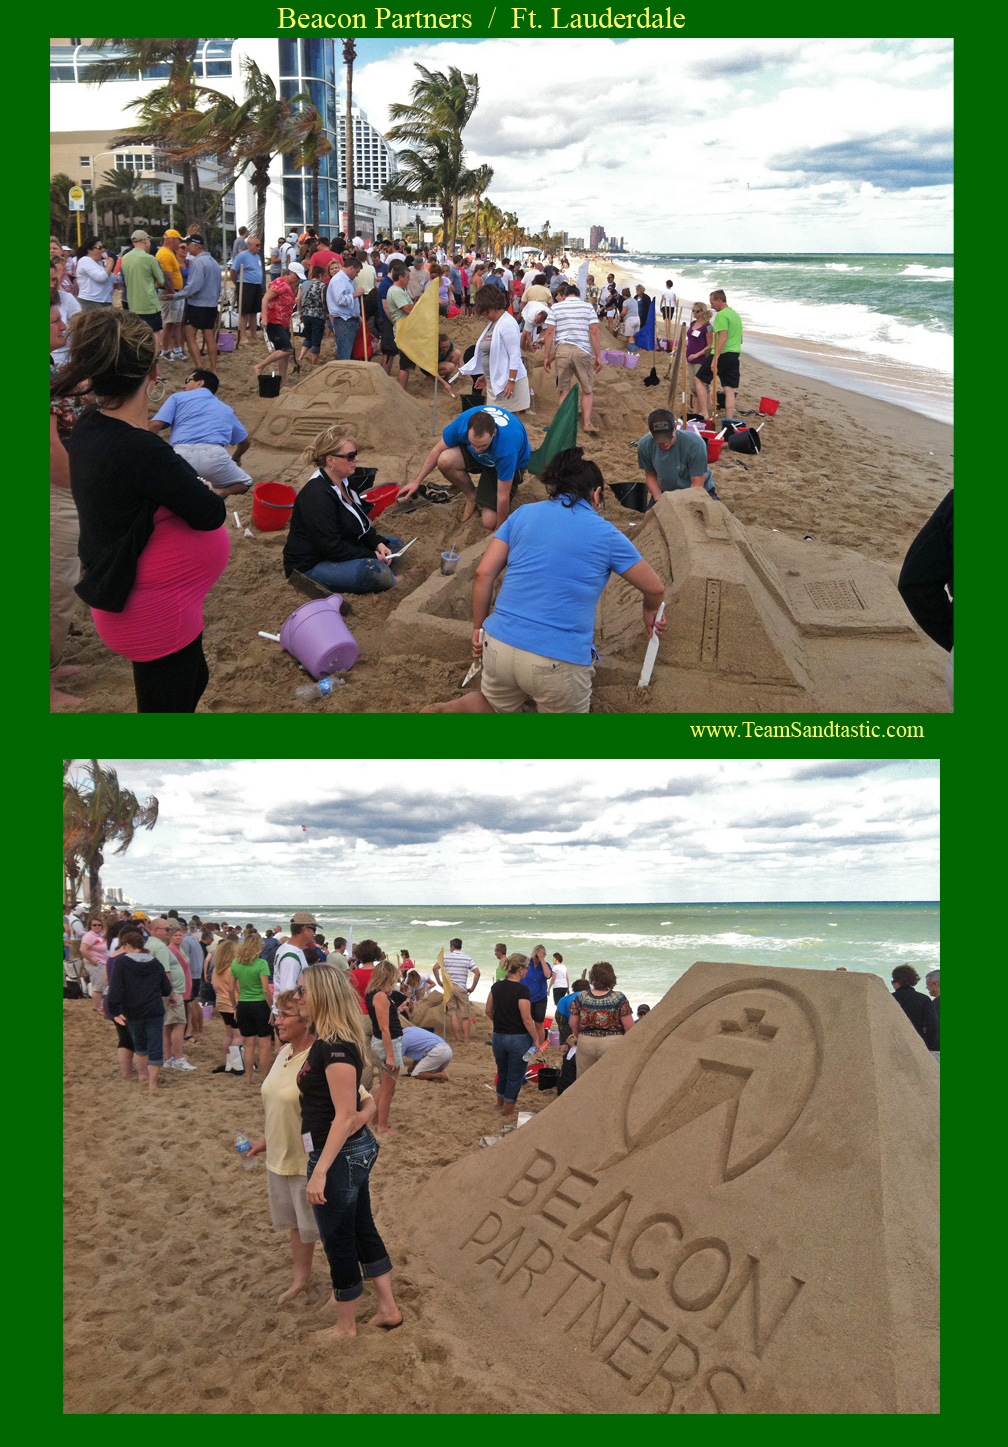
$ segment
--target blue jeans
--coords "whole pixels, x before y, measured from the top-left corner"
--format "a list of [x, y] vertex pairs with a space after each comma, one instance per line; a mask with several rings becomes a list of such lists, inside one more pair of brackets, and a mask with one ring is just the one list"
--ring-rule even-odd
[[360, 324], [359, 318], [346, 319], [334, 318], [332, 322], [336, 347], [336, 360], [343, 360], [351, 359], [354, 341]]
[[302, 317], [304, 333], [304, 344], [306, 349], [318, 355], [324, 338], [326, 322], [325, 317], [313, 316]]
[[[360, 594], [381, 592], [396, 586], [396, 578], [390, 565], [376, 557], [352, 559], [344, 562], [322, 561], [307, 571], [307, 576], [334, 592]], [[393, 552], [398, 551], [402, 545], [397, 538], [386, 538], [386, 542]]]
[[150, 1064], [157, 1066], [163, 1065], [163, 1039], [164, 1017], [160, 1016], [143, 1019], [127, 1019], [129, 1031], [132, 1038], [135, 1054], [148, 1057]]
[[[380, 1150], [373, 1133], [365, 1127], [360, 1135], [344, 1144], [327, 1172], [325, 1187], [326, 1203], [312, 1207], [325, 1253], [329, 1262], [333, 1288], [337, 1301], [355, 1301], [363, 1292], [362, 1276], [372, 1278], [391, 1273], [392, 1264], [372, 1217], [369, 1193], [369, 1176]], [[322, 1150], [314, 1150], [309, 1157], [308, 1173], [310, 1177]]]
[[492, 1047], [498, 1073], [496, 1093], [508, 1103], [516, 1103], [521, 1086], [525, 1080], [527, 1066], [523, 1057], [533, 1043], [528, 1033], [514, 1034], [505, 1034], [494, 1032], [492, 1036]]

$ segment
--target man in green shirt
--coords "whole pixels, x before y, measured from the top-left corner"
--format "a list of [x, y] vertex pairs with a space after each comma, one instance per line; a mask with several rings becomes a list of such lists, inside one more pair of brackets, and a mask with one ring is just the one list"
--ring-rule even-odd
[[164, 272], [155, 257], [150, 254], [150, 237], [146, 231], [139, 229], [132, 233], [133, 250], [122, 257], [121, 268], [130, 310], [147, 322], [154, 334], [157, 347], [161, 349], [163, 321], [157, 288], [165, 284]]
[[503, 943], [498, 943], [495, 947], [496, 966], [495, 971], [495, 982], [505, 979], [507, 971], [507, 946]]
[[[384, 303], [386, 314], [395, 329], [402, 318], [411, 312], [415, 303], [406, 288], [406, 267], [401, 263], [394, 263], [390, 269], [392, 284], [386, 293]], [[405, 353], [399, 352], [399, 384], [403, 390], [407, 390], [409, 372], [415, 369], [416, 364]]]
[[739, 314], [727, 305], [724, 290], [716, 290], [710, 294], [710, 305], [717, 314], [713, 323], [714, 343], [714, 360], [717, 379], [725, 393], [725, 416], [735, 418], [736, 390], [739, 386], [740, 364], [740, 354], [742, 342], [742, 324]]

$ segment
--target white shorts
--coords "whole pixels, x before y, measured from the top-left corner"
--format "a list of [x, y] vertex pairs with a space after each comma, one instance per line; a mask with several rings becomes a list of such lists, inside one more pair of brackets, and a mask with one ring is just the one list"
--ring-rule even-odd
[[625, 336], [632, 338], [637, 332], [640, 326], [639, 317], [627, 317], [623, 323], [623, 331]]
[[313, 1211], [307, 1200], [307, 1163], [306, 1174], [297, 1176], [281, 1175], [267, 1168], [268, 1196], [273, 1230], [297, 1229], [302, 1242], [314, 1242], [320, 1239]]
[[412, 1072], [413, 1077], [440, 1072], [447, 1068], [453, 1057], [452, 1049], [446, 1042], [442, 1042], [430, 1050], [415, 1066]]
[[176, 444], [172, 449], [191, 465], [198, 475], [217, 487], [223, 487], [235, 483], [251, 485], [252, 479], [233, 459], [222, 444]]

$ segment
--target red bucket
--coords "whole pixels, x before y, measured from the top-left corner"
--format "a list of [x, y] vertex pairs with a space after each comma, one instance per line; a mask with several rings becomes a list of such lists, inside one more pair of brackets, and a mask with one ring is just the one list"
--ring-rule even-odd
[[282, 529], [288, 525], [297, 495], [296, 489], [289, 485], [275, 482], [262, 482], [255, 484], [253, 490], [252, 523], [259, 531], [273, 531]]
[[373, 487], [364, 493], [362, 498], [371, 505], [370, 516], [372, 523], [389, 507], [395, 502], [398, 494], [399, 484], [392, 483]]
[[772, 416], [776, 414], [780, 405], [778, 400], [767, 398], [769, 397], [761, 397], [759, 407], [759, 415]]
[[724, 438], [718, 436], [712, 432], [702, 432], [698, 435], [706, 442], [707, 448], [707, 457], [708, 463], [717, 461], [719, 457], [724, 444]]

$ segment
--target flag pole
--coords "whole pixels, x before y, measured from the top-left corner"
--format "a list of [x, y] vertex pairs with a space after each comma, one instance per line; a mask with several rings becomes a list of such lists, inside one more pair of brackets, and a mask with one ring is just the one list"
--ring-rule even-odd
[[437, 428], [437, 412], [438, 392], [439, 374], [435, 371], [434, 380], [434, 398], [432, 428], [432, 434], [436, 434]]

